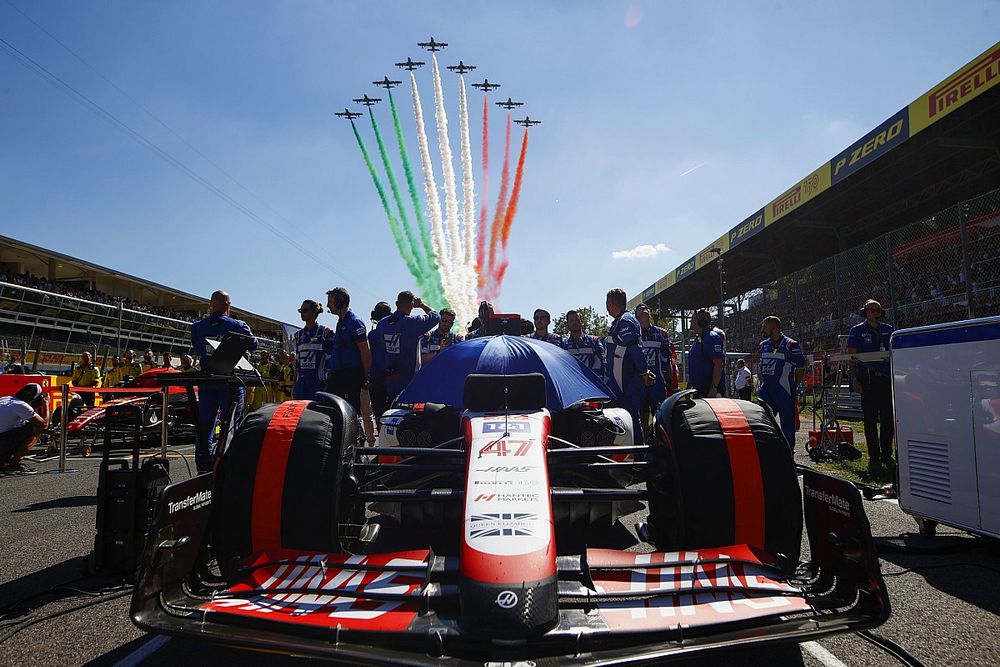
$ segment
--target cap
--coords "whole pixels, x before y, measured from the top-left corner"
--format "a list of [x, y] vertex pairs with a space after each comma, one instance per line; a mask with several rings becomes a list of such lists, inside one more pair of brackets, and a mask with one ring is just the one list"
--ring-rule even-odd
[[15, 395], [15, 398], [29, 404], [34, 404], [43, 394], [43, 389], [38, 383], [29, 383], [20, 388]]
[[864, 306], [864, 310], [867, 310], [870, 306], [874, 305], [882, 312], [884, 312], [884, 308], [878, 301], [873, 299], [870, 299], [865, 302]]

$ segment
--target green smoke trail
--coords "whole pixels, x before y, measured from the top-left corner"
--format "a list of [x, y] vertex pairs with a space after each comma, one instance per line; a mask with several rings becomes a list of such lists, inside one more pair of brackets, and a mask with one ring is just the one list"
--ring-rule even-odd
[[[424, 216], [422, 207], [416, 186], [412, 168], [406, 148], [401, 125], [394, 99], [390, 90], [388, 94], [393, 123], [409, 194], [415, 213], [418, 228], [423, 249], [425, 268], [430, 274], [429, 278], [433, 283], [435, 290], [443, 302], [443, 289], [427, 221]], [[415, 254], [420, 254], [415, 245], [414, 250]]]
[[399, 222], [392, 213], [386, 193], [359, 132], [352, 119], [351, 125], [365, 163], [370, 173], [389, 222], [391, 230], [399, 251], [411, 274], [419, 279], [420, 273], [413, 255], [405, 244], [403, 235]]
[[[409, 221], [400, 195], [399, 190], [375, 116], [371, 107], [369, 107], [369, 115], [379, 151], [398, 213], [398, 219], [402, 224], [402, 228], [409, 253], [420, 274], [424, 273], [427, 267], [420, 254], [419, 247], [415, 241]], [[420, 277], [415, 273], [415, 277]]]

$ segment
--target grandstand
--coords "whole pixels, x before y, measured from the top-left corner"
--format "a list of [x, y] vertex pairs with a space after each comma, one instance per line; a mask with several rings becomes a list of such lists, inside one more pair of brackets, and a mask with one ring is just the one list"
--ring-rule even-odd
[[[207, 299], [0, 235], [0, 347], [10, 351], [34, 351], [40, 347], [45, 354], [40, 358], [41, 366], [60, 367], [68, 365], [68, 358], [86, 350], [102, 355], [106, 349], [113, 354], [129, 348], [179, 354], [190, 350], [190, 323], [207, 313]], [[266, 350], [278, 351], [293, 325], [234, 308], [234, 315], [248, 322]]]
[[898, 328], [1000, 313], [1000, 140], [1000, 42], [892, 116], [629, 301], [630, 309], [643, 300], [665, 315], [680, 316], [708, 305], [723, 309], [729, 350], [756, 351], [761, 318], [772, 313], [782, 316], [789, 334], [800, 339], [807, 352], [836, 351], [839, 335], [860, 320], [860, 306], [870, 296], [887, 305], [887, 319]]

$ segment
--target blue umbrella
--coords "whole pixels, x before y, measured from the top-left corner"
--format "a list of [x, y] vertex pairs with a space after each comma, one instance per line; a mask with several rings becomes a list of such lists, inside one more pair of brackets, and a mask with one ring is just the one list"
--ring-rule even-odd
[[440, 402], [463, 410], [463, 391], [465, 379], [471, 373], [505, 375], [514, 374], [541, 373], [546, 379], [547, 406], [550, 411], [561, 410], [587, 399], [610, 400], [613, 396], [603, 381], [566, 351], [554, 344], [527, 338], [500, 335], [495, 337], [479, 338], [454, 345], [440, 353], [419, 371], [397, 399], [397, 403]]

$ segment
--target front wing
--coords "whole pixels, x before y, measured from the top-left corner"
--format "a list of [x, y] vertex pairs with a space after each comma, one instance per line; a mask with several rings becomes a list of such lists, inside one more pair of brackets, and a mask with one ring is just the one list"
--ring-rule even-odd
[[[143, 573], [132, 601], [132, 617], [139, 626], [154, 632], [201, 638], [248, 648], [324, 657], [353, 664], [410, 665], [533, 661], [537, 665], [652, 663], [714, 649], [776, 641], [794, 642], [877, 626], [889, 616], [889, 605], [859, 493], [851, 485], [823, 474], [806, 472], [804, 502], [812, 559], [787, 577], [788, 565], [745, 545], [714, 549], [643, 553], [596, 549], [557, 558], [559, 617], [557, 626], [527, 639], [498, 641], [459, 623], [458, 560], [425, 550], [355, 555], [277, 551], [261, 553], [235, 578], [225, 582], [206, 567], [202, 544], [211, 505], [211, 474], [167, 487], [146, 551]], [[512, 587], [497, 594], [495, 605], [513, 604], [525, 592]]]

